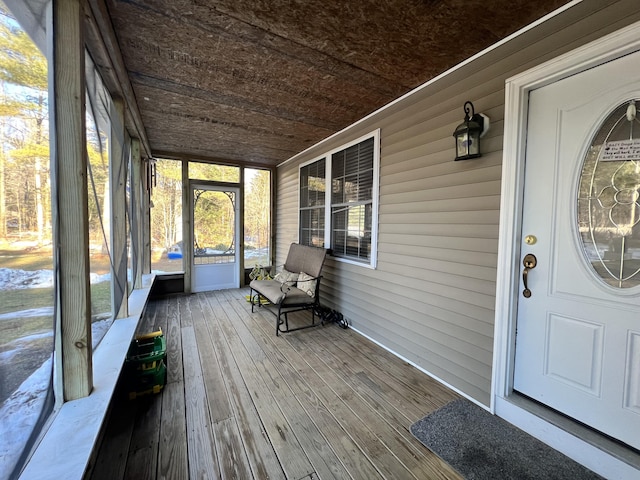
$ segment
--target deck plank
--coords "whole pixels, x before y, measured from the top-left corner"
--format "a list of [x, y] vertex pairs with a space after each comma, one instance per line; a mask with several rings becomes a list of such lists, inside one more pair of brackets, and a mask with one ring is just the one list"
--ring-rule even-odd
[[[346, 382], [374, 409], [385, 412], [389, 416], [398, 424], [407, 428], [412, 423], [411, 419], [407, 416], [401, 406], [396, 403], [390, 403], [388, 398], [377, 388], [372, 388], [371, 382], [366, 382], [360, 371], [354, 371], [350, 369], [350, 362], [346, 362], [345, 359], [354, 359], [355, 355], [345, 356], [340, 350], [336, 350], [333, 342], [326, 342], [327, 333], [334, 329], [343, 336], [334, 337], [336, 345], [343, 342], [345, 338], [356, 336], [351, 332], [347, 333], [333, 325], [327, 325], [313, 330], [308, 330], [303, 333], [282, 337], [292, 340], [288, 348], [304, 357], [311, 352], [315, 352], [315, 357], [319, 361], [327, 363], [327, 368], [330, 368]], [[298, 362], [290, 362], [291, 356], [290, 350], [285, 350], [283, 345], [279, 349], [271, 347], [272, 353], [280, 358], [290, 359], [285, 362], [284, 368], [288, 368], [292, 371], [294, 363], [297, 367]], [[265, 338], [274, 337], [268, 327], [269, 313], [266, 319], [261, 319], [255, 323], [256, 330], [262, 330], [261, 335]], [[312, 341], [314, 337], [320, 340]], [[428, 413], [424, 412], [422, 416]]]
[[[324, 404], [359, 443], [361, 447], [384, 474], [388, 478], [447, 478], [435, 476], [433, 470], [416, 460], [420, 452], [413, 442], [418, 443], [407, 430], [397, 430], [392, 427], [385, 416], [377, 413], [336, 372], [323, 363], [323, 354], [318, 355], [311, 352], [307, 345], [300, 351], [294, 349], [291, 345], [311, 337], [309, 330], [298, 334], [286, 335], [287, 343], [274, 340], [272, 346], [265, 345], [265, 350], [281, 349], [293, 364], [299, 365], [298, 370], [307, 380]], [[258, 321], [253, 324], [253, 331], [263, 329], [263, 342], [268, 342], [265, 329], [266, 322]], [[389, 471], [390, 466], [395, 466], [395, 470]], [[352, 333], [342, 331], [343, 336]], [[329, 325], [325, 328], [336, 328]], [[390, 459], [389, 454], [395, 455]], [[235, 304], [235, 308], [242, 308]]]
[[183, 359], [182, 336], [180, 333], [181, 329], [181, 322], [179, 312], [179, 297], [171, 297], [169, 298], [155, 301], [154, 303], [160, 303], [164, 308], [160, 311], [167, 316], [166, 323], [165, 337], [167, 348], [167, 352], [165, 361], [167, 368], [167, 382], [183, 382], [184, 376]]
[[[319, 442], [315, 429], [310, 431], [304, 426], [311, 419], [324, 435], [325, 427], [335, 432], [339, 430], [339, 426], [331, 414], [312, 392], [313, 387], [300, 378], [295, 369], [287, 368], [282, 373], [271, 360], [273, 350], [266, 348], [256, 335], [259, 331], [247, 328], [244, 319], [246, 311], [238, 307], [238, 304], [243, 305], [250, 310], [250, 306], [243, 302], [238, 302], [236, 297], [228, 291], [223, 293], [231, 310], [226, 310], [232, 319], [232, 324], [239, 334], [268, 354], [269, 359], [256, 362], [256, 367], [278, 395], [279, 400], [291, 423], [301, 427], [296, 432], [305, 451], [321, 478], [345, 478], [349, 476], [356, 478], [364, 478], [368, 475], [378, 475], [368, 462], [358, 463], [361, 459], [346, 458], [344, 451], [357, 448], [354, 442], [349, 443], [348, 435], [342, 431], [339, 435], [340, 440], [335, 440], [334, 445], [339, 445], [338, 452], [330, 447], [324, 439]], [[345, 458], [347, 463], [357, 465], [355, 475], [349, 475], [346, 470], [340, 467], [341, 457]], [[273, 322], [265, 323], [271, 335], [275, 337], [275, 332], [271, 327]], [[295, 399], [291, 397], [291, 393], [295, 393]], [[333, 440], [336, 435], [329, 435]], [[290, 389], [284, 388], [285, 383]]]
[[[377, 425], [373, 430], [381, 441], [419, 478], [458, 478], [457, 474], [448, 472], [448, 466], [416, 440], [408, 429], [414, 421], [458, 397], [455, 393], [420, 372], [363, 337], [332, 325], [283, 336], [287, 339], [291, 349], [283, 355], [292, 360], [295, 351], [300, 357], [290, 362], [298, 366], [305, 362], [330, 386], [331, 392], [318, 389], [317, 392], [327, 392], [325, 400], [342, 409], [341, 403], [335, 404], [335, 395], [368, 425]], [[405, 398], [409, 396], [408, 391], [413, 386], [426, 398], [431, 398], [437, 405], [423, 404], [417, 417], [407, 422], [407, 417], [401, 407], [388, 402], [394, 398]], [[385, 358], [387, 367], [391, 366], [391, 374], [383, 368], [372, 369], [370, 359]], [[269, 332], [268, 322], [256, 321], [253, 326], [262, 330], [266, 339]], [[377, 372], [378, 384], [367, 378], [367, 372]], [[344, 368], [357, 363], [363, 370], [351, 370]], [[338, 347], [347, 344], [352, 348], [347, 353]], [[425, 456], [427, 461], [416, 462], [416, 456]], [[361, 356], [354, 352], [364, 352]], [[396, 393], [388, 395], [392, 389]], [[281, 343], [278, 349], [283, 350]]]
[[311, 464], [292, 429], [292, 425], [287, 420], [284, 413], [280, 408], [278, 400], [274, 396], [274, 392], [271, 385], [267, 385], [258, 371], [245, 346], [232, 325], [232, 321], [228, 315], [227, 301], [220, 297], [214, 296], [209, 298], [210, 305], [213, 299], [215, 317], [222, 333], [228, 343], [243, 379], [247, 386], [263, 424], [284, 470], [288, 478], [301, 478], [315, 472]]
[[182, 327], [182, 340], [183, 352], [189, 353], [184, 356], [184, 381], [186, 396], [185, 402], [186, 412], [189, 471], [190, 478], [220, 478], [219, 463], [216, 454], [214, 439], [209, 413], [201, 368], [196, 352], [197, 348], [195, 332], [193, 326]]
[[158, 471], [156, 479], [176, 480], [188, 479], [189, 475], [187, 451], [187, 441], [184, 385], [182, 381], [177, 382], [168, 382], [164, 389], [162, 396], [162, 415], [160, 429], [160, 442], [158, 456]]
[[[457, 394], [352, 330], [343, 330], [332, 324], [276, 336], [274, 317], [263, 308], [253, 313], [245, 298], [248, 288], [168, 297], [151, 301], [139, 330], [149, 331], [161, 325], [167, 340], [168, 381], [162, 393], [115, 405], [90, 479], [164, 478], [222, 478], [303, 480], [334, 479], [414, 479], [459, 480], [460, 476], [413, 437], [408, 427], [421, 417], [457, 398]], [[291, 315], [291, 323], [308, 322], [308, 311]], [[118, 408], [128, 408], [128, 418]]]
[[[363, 365], [376, 376], [385, 374], [387, 378], [393, 379], [395, 383], [401, 384], [400, 388], [407, 389], [412, 393], [411, 398], [413, 403], [418, 403], [421, 407], [418, 418], [412, 418], [413, 422], [426, 414], [423, 410], [425, 401], [431, 401], [433, 411], [458, 396], [442, 385], [411, 366], [388, 351], [379, 347], [370, 341], [363, 342], [353, 336], [348, 336], [334, 345], [341, 350], [343, 357], [352, 355], [354, 349], [360, 352], [359, 358], [365, 358], [369, 360]], [[330, 338], [336, 338], [336, 329], [328, 334]]]
[[136, 419], [131, 439], [125, 473], [125, 478], [134, 478], [144, 480], [156, 478], [156, 473], [161, 415], [161, 403], [148, 398], [132, 403], [132, 407], [136, 409]]
[[[350, 475], [355, 478], [374, 478], [383, 472], [386, 478], [408, 478], [408, 472], [376, 441], [370, 442], [363, 441], [363, 439], [372, 438], [372, 434], [368, 428], [352, 419], [348, 431], [344, 429], [343, 425], [336, 417], [334, 412], [324, 404], [318, 394], [318, 390], [323, 386], [312, 376], [306, 379], [301, 376], [299, 372], [286, 369], [280, 377], [288, 384], [294, 380], [297, 386], [306, 385], [295, 394], [303, 408], [316, 424], [320, 423], [322, 431], [329, 430], [328, 440], [336, 454], [348, 468]], [[234, 309], [236, 329], [250, 331], [242, 321], [243, 315], [239, 302], [230, 299], [229, 306]], [[257, 343], [256, 328], [250, 330], [252, 340]], [[273, 349], [263, 344], [261, 349], [273, 353]], [[282, 345], [285, 336], [277, 337], [277, 342]], [[270, 363], [270, 373], [275, 367], [275, 363]], [[266, 326], [266, 322], [261, 322], [260, 326]], [[304, 331], [298, 333], [303, 335]]]
[[250, 464], [242, 444], [242, 440], [227, 394], [225, 385], [213, 345], [206, 323], [210, 321], [206, 305], [201, 302], [201, 295], [191, 297], [192, 301], [199, 303], [198, 307], [191, 310], [200, 313], [193, 316], [193, 324], [196, 334], [198, 350], [206, 392], [206, 397], [213, 428], [217, 456], [219, 460], [222, 478], [249, 478], [251, 470]]
[[[371, 428], [378, 440], [384, 444], [403, 464], [413, 474], [418, 478], [441, 479], [452, 478], [442, 473], [443, 462], [435, 455], [429, 452], [412, 436], [407, 427], [397, 422], [395, 416], [389, 415], [389, 409], [379, 409], [368, 403], [367, 398], [359, 395], [356, 389], [349, 388], [349, 382], [343, 377], [346, 373], [332, 369], [325, 364], [323, 360], [325, 353], [319, 355], [316, 350], [313, 355], [309, 355], [309, 349], [305, 349], [306, 353], [305, 358], [309, 365], [315, 372], [329, 386], [331, 390], [319, 390], [327, 396], [325, 401], [342, 410], [348, 408], [354, 415]], [[345, 424], [351, 423], [347, 416], [344, 420]]]
[[[232, 360], [232, 355], [229, 347], [220, 332], [217, 319], [211, 306], [203, 294], [200, 299], [203, 312], [209, 321], [205, 322], [209, 338], [213, 346], [224, 389], [228, 397], [230, 414], [235, 419], [240, 437], [249, 461], [254, 478], [268, 478], [273, 479], [284, 478], [284, 473], [273, 448], [268, 438], [264, 433], [262, 424], [247, 388], [236, 365]], [[220, 421], [224, 415], [220, 414]], [[222, 395], [222, 389], [219, 394]]]

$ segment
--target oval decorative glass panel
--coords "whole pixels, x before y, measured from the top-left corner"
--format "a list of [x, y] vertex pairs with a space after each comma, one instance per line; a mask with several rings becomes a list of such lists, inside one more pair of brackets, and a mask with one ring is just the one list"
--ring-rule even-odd
[[608, 285], [622, 289], [632, 288], [640, 284], [640, 130], [635, 100], [622, 104], [608, 116], [596, 134], [584, 159], [579, 182], [577, 211], [579, 234], [587, 262], [596, 276]]

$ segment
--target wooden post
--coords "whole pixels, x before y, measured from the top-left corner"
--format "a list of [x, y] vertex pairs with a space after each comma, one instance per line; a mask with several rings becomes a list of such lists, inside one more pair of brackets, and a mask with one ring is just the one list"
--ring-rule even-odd
[[192, 285], [192, 270], [193, 248], [193, 229], [192, 225], [193, 205], [191, 197], [191, 188], [188, 170], [188, 161], [183, 160], [182, 163], [182, 231], [183, 246], [182, 251], [183, 255], [184, 283], [184, 293], [191, 293]]
[[124, 126], [124, 105], [122, 99], [112, 99], [112, 106], [111, 127], [109, 148], [110, 164], [109, 170], [112, 208], [111, 209], [111, 230], [112, 280], [111, 284], [112, 296], [112, 303], [116, 318], [123, 318], [128, 316], [127, 252], [126, 247], [127, 242], [126, 219], [126, 184], [127, 160], [124, 156], [125, 131]]
[[245, 179], [246, 179], [245, 172], [245, 166], [239, 168], [240, 172], [240, 187], [239, 189], [237, 214], [239, 217], [237, 224], [240, 231], [235, 233], [239, 241], [236, 248], [238, 252], [239, 270], [239, 287], [245, 287], [245, 267], [244, 262], [245, 254], [244, 250], [245, 226], [245, 194], [246, 190]]
[[276, 249], [277, 245], [276, 236], [276, 228], [275, 230], [277, 212], [276, 207], [276, 195], [277, 181], [276, 177], [277, 171], [275, 168], [270, 168], [270, 226], [269, 224], [270, 231], [270, 242], [269, 246], [270, 256], [270, 264], [272, 267], [272, 272], [275, 274], [277, 262], [276, 259]]
[[[150, 211], [151, 205], [151, 195], [150, 190], [147, 189], [146, 184], [147, 186], [146, 180], [143, 179], [143, 200], [142, 198], [143, 218], [143, 273], [147, 274], [151, 273], [151, 267], [152, 263], [151, 256], [151, 215]], [[146, 164], [145, 162], [142, 174], [146, 179]]]
[[55, 175], [56, 229], [56, 270], [58, 274], [59, 307], [58, 311], [61, 334], [63, 391], [65, 401], [88, 396], [92, 389], [92, 357], [89, 261], [87, 161], [86, 152], [84, 51], [83, 16], [83, 2], [79, 0], [54, 0], [52, 5], [53, 35], [52, 67], [53, 71], [51, 109], [55, 133], [53, 137], [53, 167]]
[[140, 143], [139, 139], [133, 138], [131, 141], [131, 164], [132, 168], [131, 177], [131, 189], [132, 193], [130, 202], [133, 202], [133, 209], [136, 213], [136, 218], [131, 220], [132, 229], [136, 236], [132, 235], [132, 241], [136, 244], [134, 249], [137, 253], [136, 262], [136, 276], [134, 280], [134, 288], [138, 289], [142, 287], [142, 277], [144, 266], [144, 224], [143, 220], [145, 217], [145, 194], [142, 179], [142, 162], [140, 154]]

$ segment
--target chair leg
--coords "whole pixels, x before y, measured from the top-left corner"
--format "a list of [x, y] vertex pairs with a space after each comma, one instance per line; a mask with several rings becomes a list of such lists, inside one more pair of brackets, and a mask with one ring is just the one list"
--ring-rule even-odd
[[250, 288], [250, 300], [249, 298], [251, 305], [251, 312], [254, 313], [254, 301], [253, 290], [254, 289]]

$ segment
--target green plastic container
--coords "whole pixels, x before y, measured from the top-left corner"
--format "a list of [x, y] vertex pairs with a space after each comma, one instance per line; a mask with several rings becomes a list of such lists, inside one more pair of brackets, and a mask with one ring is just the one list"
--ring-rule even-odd
[[153, 369], [145, 371], [136, 371], [135, 373], [130, 379], [128, 391], [128, 397], [131, 401], [141, 396], [160, 393], [163, 389], [166, 383], [167, 371], [164, 360], [156, 361], [156, 367]]
[[150, 394], [156, 394], [161, 391], [166, 383], [167, 372], [166, 363], [166, 340], [160, 329], [158, 331], [136, 337], [131, 343], [125, 363], [125, 370], [128, 395], [130, 399], [134, 399], [140, 396]]

